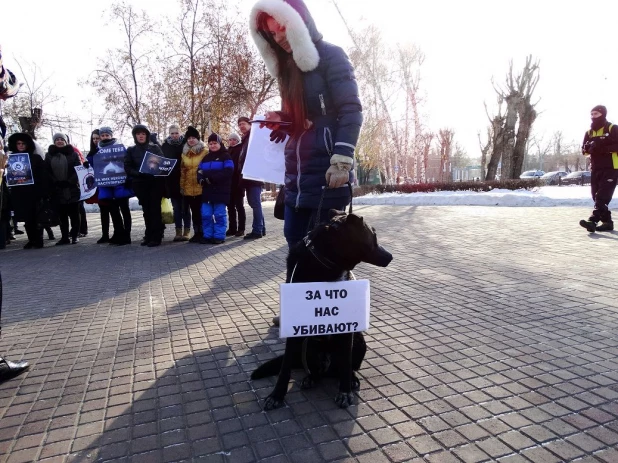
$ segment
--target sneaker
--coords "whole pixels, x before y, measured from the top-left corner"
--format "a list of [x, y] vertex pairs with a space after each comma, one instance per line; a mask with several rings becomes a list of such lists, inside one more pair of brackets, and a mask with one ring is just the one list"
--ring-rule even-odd
[[95, 243], [100, 244], [108, 243], [110, 240], [109, 236], [103, 236]]
[[243, 237], [245, 235], [245, 231], [243, 230], [238, 230], [240, 231], [236, 232], [234, 236], [237, 237]]
[[245, 240], [251, 240], [258, 239], [262, 238], [263, 235], [254, 233], [252, 232], [244, 237]]
[[88, 233], [79, 233], [78, 236], [80, 238], [82, 238], [87, 237]]
[[596, 228], [596, 231], [604, 232], [605, 231], [613, 231], [614, 229], [613, 225], [613, 221], [608, 221], [610, 222], [602, 222], [600, 226], [599, 224]]
[[71, 243], [71, 244], [75, 244], [79, 243], [79, 239], [76, 237], [74, 238], [72, 238]]
[[61, 238], [57, 243], [56, 241], [56, 246], [62, 245], [66, 245], [71, 244], [71, 241], [67, 238]]
[[589, 221], [584, 220], [580, 220], [579, 224], [584, 228], [586, 228], [589, 233], [594, 233], [596, 230], [596, 224], [594, 221], [588, 220]]

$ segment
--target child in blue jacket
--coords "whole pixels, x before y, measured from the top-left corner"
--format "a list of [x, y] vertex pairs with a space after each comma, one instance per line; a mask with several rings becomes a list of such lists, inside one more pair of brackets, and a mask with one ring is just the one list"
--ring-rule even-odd
[[198, 166], [197, 179], [202, 187], [202, 205], [201, 212], [203, 227], [203, 239], [200, 243], [222, 244], [225, 240], [227, 225], [227, 206], [230, 200], [232, 177], [234, 169], [233, 162], [219, 135], [213, 132], [208, 138], [208, 145], [209, 151]]

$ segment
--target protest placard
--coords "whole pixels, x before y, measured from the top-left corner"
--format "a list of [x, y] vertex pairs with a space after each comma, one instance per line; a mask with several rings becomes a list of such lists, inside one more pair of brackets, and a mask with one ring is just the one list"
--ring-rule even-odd
[[124, 168], [124, 160], [126, 152], [126, 148], [121, 143], [109, 146], [100, 148], [98, 152], [94, 155], [93, 165], [94, 171], [94, 177], [96, 181], [96, 185], [100, 187], [105, 187], [121, 185], [125, 183], [126, 179], [126, 174]]
[[94, 170], [92, 167], [86, 168], [83, 166], [75, 166], [74, 168], [77, 174], [81, 192], [80, 201], [88, 199], [92, 197], [96, 193], [97, 189], [95, 180], [94, 175]]
[[301, 283], [280, 284], [280, 338], [325, 335], [365, 331], [369, 328], [370, 308], [370, 285], [368, 280], [351, 280], [353, 281]]
[[8, 154], [8, 167], [6, 176], [7, 180], [7, 185], [10, 187], [17, 186], [30, 185], [34, 184], [34, 180], [31, 165], [29, 153], [14, 153], [12, 154]]
[[169, 176], [176, 164], [177, 160], [160, 156], [146, 151], [142, 164], [140, 167], [139, 172], [156, 176]]
[[[242, 172], [243, 178], [247, 179], [256, 180], [278, 184], [283, 184], [285, 180], [285, 167], [284, 150], [289, 137], [280, 143], [270, 141], [271, 130], [267, 128], [260, 129], [258, 124], [252, 124], [247, 150], [247, 154]], [[256, 116], [256, 120], [263, 120], [265, 116]]]

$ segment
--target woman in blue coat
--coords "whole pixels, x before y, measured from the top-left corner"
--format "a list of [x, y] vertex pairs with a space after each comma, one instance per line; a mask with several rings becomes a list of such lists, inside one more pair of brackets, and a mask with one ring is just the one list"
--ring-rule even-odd
[[278, 80], [282, 102], [282, 111], [266, 113], [267, 120], [288, 122], [292, 125], [266, 124], [272, 131], [271, 140], [283, 140], [281, 129], [291, 136], [285, 148], [285, 211], [284, 234], [290, 246], [301, 240], [307, 232], [310, 224], [317, 216], [321, 198], [324, 193], [320, 217], [326, 220], [328, 208], [344, 209], [351, 199], [348, 184], [352, 179], [354, 152], [363, 120], [362, 109], [352, 64], [342, 49], [323, 40], [303, 0], [259, 0], [251, 11], [250, 24], [252, 35], [270, 73]]

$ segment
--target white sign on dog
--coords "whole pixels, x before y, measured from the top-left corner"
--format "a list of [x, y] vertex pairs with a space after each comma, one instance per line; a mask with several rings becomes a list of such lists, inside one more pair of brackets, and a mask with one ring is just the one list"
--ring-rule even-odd
[[369, 328], [370, 308], [370, 285], [369, 280], [353, 280], [349, 281], [280, 284], [280, 338], [325, 335], [365, 331]]

